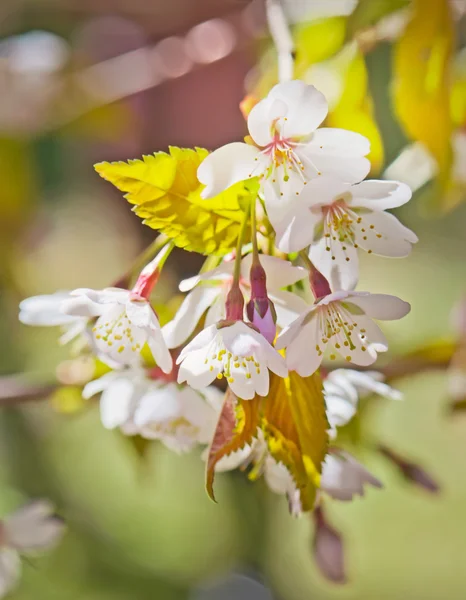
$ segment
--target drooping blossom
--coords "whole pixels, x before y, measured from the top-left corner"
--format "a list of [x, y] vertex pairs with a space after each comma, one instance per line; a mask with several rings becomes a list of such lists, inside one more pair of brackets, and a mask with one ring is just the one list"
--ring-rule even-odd
[[331, 453], [327, 454], [322, 469], [321, 485], [320, 489], [327, 494], [336, 499], [342, 501], [351, 501], [355, 495], [364, 496], [364, 486], [369, 485], [379, 488], [383, 487], [380, 481], [376, 478], [360, 463], [352, 456], [348, 453], [340, 450], [335, 450]]
[[[226, 318], [225, 305], [227, 295], [233, 281], [234, 261], [224, 262], [220, 266], [212, 270], [182, 281], [179, 286], [181, 291], [189, 291], [173, 320], [163, 327], [163, 333], [169, 348], [175, 348], [182, 344], [190, 337], [203, 314], [207, 311], [205, 322], [206, 328]], [[282, 328], [290, 324], [306, 306], [305, 300], [295, 294], [283, 289], [294, 284], [307, 276], [307, 270], [301, 267], [294, 266], [289, 262], [273, 256], [260, 255], [261, 263], [266, 273], [268, 294], [274, 305], [277, 317], [277, 325]], [[239, 285], [244, 297], [248, 298], [251, 294], [251, 287], [249, 278], [253, 255], [249, 254], [242, 259]]]
[[214, 379], [225, 377], [234, 394], [238, 397], [244, 399], [252, 399], [255, 395], [266, 396], [269, 391], [269, 369], [281, 377], [286, 377], [288, 372], [283, 358], [264, 337], [251, 326], [239, 320], [230, 323], [226, 321], [208, 327], [198, 334], [181, 352], [177, 360], [180, 365], [178, 383], [186, 382], [195, 389], [201, 389], [211, 384]]
[[21, 571], [21, 556], [29, 556], [51, 548], [58, 542], [63, 533], [63, 522], [55, 516], [53, 506], [48, 501], [40, 500], [29, 503], [0, 521], [0, 597], [3, 597], [17, 585]]
[[158, 439], [175, 452], [189, 452], [196, 444], [208, 444], [216, 418], [216, 403], [220, 403], [217, 394], [222, 395], [218, 390], [209, 387], [200, 393], [187, 386], [179, 386], [173, 381], [151, 379], [142, 368], [129, 368], [119, 371], [113, 371], [89, 383], [84, 387], [83, 396], [87, 399], [101, 392], [100, 405], [101, 420], [104, 426], [109, 429], [120, 427], [125, 434], [130, 435], [137, 434], [148, 439]]
[[157, 317], [148, 300], [133, 291], [117, 288], [108, 288], [101, 290], [95, 290], [83, 288], [71, 292], [71, 298], [63, 303], [62, 310], [69, 315], [81, 317], [98, 317], [92, 329], [94, 344], [98, 351], [104, 355], [108, 355], [112, 361], [121, 365], [138, 363], [143, 346], [147, 343], [157, 364], [166, 374], [172, 370], [172, 359], [165, 342]]
[[409, 304], [394, 296], [382, 294], [371, 294], [367, 292], [338, 291], [322, 298], [304, 312], [289, 327], [285, 328], [279, 336], [276, 345], [277, 349], [287, 348], [286, 357], [288, 369], [297, 371], [303, 377], [309, 376], [318, 369], [327, 350], [332, 361], [339, 355], [348, 362], [363, 366], [371, 365], [377, 359], [377, 353], [386, 351], [388, 347], [386, 338], [374, 320], [396, 320], [406, 315], [410, 309]]
[[61, 309], [64, 302], [70, 298], [70, 292], [64, 291], [62, 292], [56, 292], [52, 294], [35, 296], [24, 299], [19, 306], [19, 319], [23, 324], [35, 326], [60, 326], [64, 332], [59, 341], [60, 344], [66, 344], [85, 332], [89, 319], [86, 317], [76, 316], [65, 314]]
[[253, 107], [248, 116], [248, 126], [251, 143], [234, 142], [217, 149], [202, 162], [198, 170], [198, 178], [206, 187], [203, 193], [204, 198], [215, 196], [235, 183], [254, 177], [260, 177], [266, 207], [268, 211], [269, 195], [263, 184], [267, 180], [283, 203], [294, 200], [300, 193], [306, 183], [320, 176], [336, 177], [340, 181], [351, 183], [362, 181], [369, 171], [370, 163], [364, 157], [370, 150], [369, 140], [358, 134], [344, 129], [318, 128], [327, 115], [328, 107], [325, 97], [313, 86], [297, 80], [278, 84], [269, 92], [268, 96]]
[[337, 434], [337, 428], [346, 425], [355, 415], [358, 407], [359, 399], [372, 393], [394, 400], [402, 400], [402, 394], [383, 382], [383, 374], [373, 371], [362, 372], [350, 369], [336, 369], [328, 374], [323, 383], [327, 417], [330, 427], [329, 434], [334, 439]]

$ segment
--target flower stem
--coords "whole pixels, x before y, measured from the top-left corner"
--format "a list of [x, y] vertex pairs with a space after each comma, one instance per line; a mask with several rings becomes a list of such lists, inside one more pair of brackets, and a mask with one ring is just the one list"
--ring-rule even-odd
[[135, 259], [131, 267], [114, 283], [112, 287], [128, 288], [135, 274], [140, 272], [147, 263], [166, 245], [168, 240], [165, 235], [161, 234], [139, 255]]
[[279, 82], [285, 82], [293, 79], [295, 47], [288, 23], [284, 11], [281, 0], [266, 0], [266, 13], [269, 30], [278, 54], [278, 66]]
[[251, 204], [246, 209], [244, 213], [243, 220], [240, 231], [238, 237], [236, 251], [234, 270], [233, 279], [233, 285], [238, 285], [239, 283], [241, 271], [242, 251], [246, 234], [249, 217], [251, 209]]

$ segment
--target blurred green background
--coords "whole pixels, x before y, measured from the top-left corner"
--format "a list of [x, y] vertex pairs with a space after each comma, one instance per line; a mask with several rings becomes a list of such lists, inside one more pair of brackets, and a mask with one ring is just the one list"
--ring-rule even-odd
[[[445, 373], [422, 373], [394, 384], [406, 394], [404, 403], [374, 402], [363, 420], [363, 431], [424, 466], [442, 486], [436, 497], [408, 484], [382, 458], [366, 450], [361, 456], [385, 486], [350, 504], [327, 503], [331, 520], [344, 533], [350, 582], [342, 588], [326, 583], [312, 562], [310, 518], [291, 519], [285, 499], [269, 494], [262, 483], [251, 484], [239, 473], [217, 476], [217, 506], [206, 497], [200, 452], [180, 457], [153, 443], [142, 460], [130, 439], [101, 427], [97, 404], [88, 403], [81, 411], [66, 413], [66, 404], [44, 400], [21, 403], [6, 402], [0, 413], [0, 508], [5, 514], [29, 497], [51, 497], [70, 527], [56, 552], [24, 564], [24, 577], [12, 598], [17, 600], [230, 599], [235, 598], [296, 600], [341, 598], [352, 599], [461, 599], [465, 597], [466, 507], [466, 417], [449, 415]], [[26, 296], [79, 287], [105, 287], [120, 276], [155, 235], [130, 210], [124, 199], [93, 172], [92, 163], [104, 160], [122, 160], [176, 145], [214, 147], [245, 135], [245, 125], [238, 106], [244, 94], [244, 80], [265, 44], [260, 36], [263, 19], [262, 3], [234, 0], [0, 0], [0, 294], [1, 375], [24, 373], [41, 381], [53, 381], [57, 362], [67, 358], [67, 351], [56, 346], [57, 332], [24, 327], [17, 322], [17, 303]], [[446, 214], [425, 214], [425, 188], [399, 214], [421, 239], [410, 258], [401, 261], [375, 258], [363, 261], [360, 289], [396, 294], [413, 304], [408, 318], [387, 327], [393, 355], [415, 349], [433, 340], [455, 337], [449, 313], [466, 291], [466, 206]], [[391, 45], [383, 42], [366, 54], [370, 88], [385, 149], [385, 165], [395, 158], [407, 141], [390, 108]], [[196, 272], [198, 257], [178, 252], [166, 271], [155, 301], [167, 302], [181, 277]], [[231, 584], [232, 573], [247, 575]]]

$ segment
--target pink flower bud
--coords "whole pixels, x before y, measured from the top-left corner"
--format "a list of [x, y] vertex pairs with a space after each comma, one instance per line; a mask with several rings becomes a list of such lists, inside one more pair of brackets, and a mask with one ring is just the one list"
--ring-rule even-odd
[[331, 289], [329, 283], [325, 277], [314, 267], [310, 270], [309, 277], [311, 289], [316, 300], [320, 299], [331, 294]]
[[233, 284], [227, 296], [225, 305], [226, 311], [226, 321], [236, 321], [243, 320], [244, 306], [244, 298], [238, 284]]
[[268, 297], [266, 283], [266, 273], [258, 259], [254, 259], [252, 264], [250, 272], [251, 298], [247, 305], [247, 314], [250, 321], [269, 342], [272, 345], [276, 335], [276, 314], [274, 306], [272, 302]]

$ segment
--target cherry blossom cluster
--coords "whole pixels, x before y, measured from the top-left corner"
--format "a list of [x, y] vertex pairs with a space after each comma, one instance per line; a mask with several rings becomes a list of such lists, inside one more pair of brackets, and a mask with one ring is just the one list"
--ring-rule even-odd
[[[324, 96], [314, 86], [295, 80], [276, 85], [250, 112], [247, 119], [249, 134], [245, 143], [230, 143], [209, 154], [197, 170], [206, 200], [239, 182], [255, 178], [259, 185], [258, 195], [244, 211], [244, 221], [235, 251], [178, 285], [186, 295], [174, 317], [162, 327], [149, 299], [174, 245], [167, 239], [154, 259], [142, 270], [132, 288], [81, 289], [26, 299], [20, 305], [20, 320], [25, 324], [63, 327], [62, 343], [72, 343], [76, 353], [90, 353], [106, 366], [108, 373], [85, 384], [82, 395], [87, 399], [99, 394], [103, 426], [110, 428], [120, 427], [123, 433], [157, 439], [176, 452], [187, 452], [197, 445], [208, 445], [216, 426], [226, 385], [242, 402], [269, 395], [271, 377], [286, 378], [292, 370], [305, 379], [319, 370], [324, 359], [328, 365], [322, 372], [331, 447], [323, 464], [320, 493], [345, 501], [363, 492], [363, 485], [382, 486], [355, 458], [337, 447], [337, 429], [353, 419], [361, 396], [370, 393], [396, 399], [401, 395], [382, 382], [378, 373], [333, 367], [347, 363], [367, 368], [388, 348], [387, 340], [375, 321], [400, 319], [410, 311], [409, 304], [394, 296], [355, 290], [359, 275], [358, 252], [398, 258], [408, 255], [417, 236], [385, 210], [404, 205], [412, 196], [409, 187], [395, 181], [364, 180], [370, 169], [368, 140], [355, 132], [319, 126], [326, 118], [328, 107]], [[300, 496], [291, 471], [271, 456], [261, 432], [253, 442], [217, 462], [217, 470], [227, 470], [255, 463], [272, 491], [287, 495], [292, 513], [301, 513]]]

